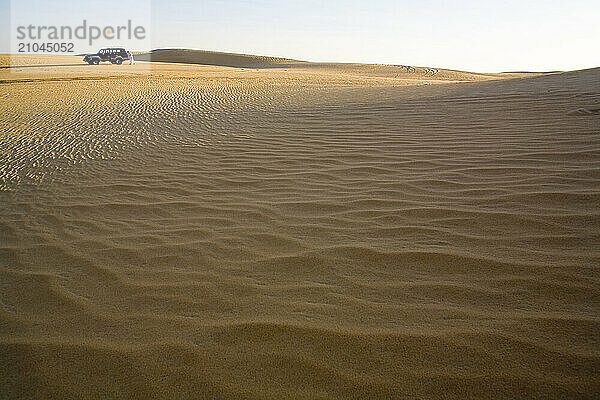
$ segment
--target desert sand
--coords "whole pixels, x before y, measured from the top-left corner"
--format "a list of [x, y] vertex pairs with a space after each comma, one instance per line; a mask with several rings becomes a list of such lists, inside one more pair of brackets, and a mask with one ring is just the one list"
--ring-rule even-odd
[[138, 56], [138, 64], [89, 66], [70, 56], [0, 56], [0, 399], [598, 399], [600, 387], [600, 69], [547, 74], [481, 74], [422, 67], [349, 64], [319, 64], [283, 59], [166, 49]]

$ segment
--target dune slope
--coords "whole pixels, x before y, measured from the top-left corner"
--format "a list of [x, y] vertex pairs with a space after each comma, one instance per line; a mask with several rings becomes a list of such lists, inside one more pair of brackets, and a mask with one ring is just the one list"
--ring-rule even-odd
[[[0, 397], [8, 399], [174, 399], [400, 399], [597, 398], [600, 391], [600, 189], [600, 69], [519, 79], [427, 86], [399, 86], [399, 81], [357, 74], [340, 77], [335, 69], [316, 73], [279, 70], [246, 71], [194, 65], [159, 65], [144, 77], [114, 66], [70, 67], [12, 72], [5, 79], [0, 97], [0, 288]], [[62, 81], [68, 74], [88, 77]]]

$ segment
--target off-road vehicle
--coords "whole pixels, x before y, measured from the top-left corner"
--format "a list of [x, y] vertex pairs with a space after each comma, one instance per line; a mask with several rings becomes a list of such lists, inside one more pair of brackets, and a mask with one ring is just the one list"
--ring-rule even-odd
[[124, 60], [128, 60], [128, 55], [127, 51], [123, 48], [105, 48], [94, 54], [89, 54], [84, 57], [83, 61], [91, 65], [97, 65], [101, 62], [110, 62], [113, 64], [122, 64]]

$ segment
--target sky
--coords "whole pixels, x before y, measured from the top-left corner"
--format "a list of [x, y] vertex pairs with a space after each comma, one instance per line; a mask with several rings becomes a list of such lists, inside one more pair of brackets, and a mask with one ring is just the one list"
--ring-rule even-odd
[[[108, 20], [116, 14], [123, 16], [145, 9], [150, 11], [148, 46], [152, 48], [177, 47], [284, 57], [310, 61], [379, 63], [437, 67], [481, 72], [573, 70], [600, 66], [600, 1], [584, 0], [476, 0], [447, 1], [437, 0], [233, 0], [134, 0], [72, 1], [12, 0], [22, 11], [25, 6], [32, 19], [75, 20], [84, 15]], [[13, 32], [10, 27], [11, 0], [0, 0], [0, 10], [4, 31], [0, 45], [3, 52], [10, 50], [10, 37]]]

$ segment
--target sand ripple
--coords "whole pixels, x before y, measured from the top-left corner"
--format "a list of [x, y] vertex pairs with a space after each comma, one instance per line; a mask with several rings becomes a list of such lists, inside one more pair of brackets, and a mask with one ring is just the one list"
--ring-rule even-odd
[[[594, 70], [519, 80], [429, 88], [369, 87], [292, 83], [273, 72], [266, 79], [143, 78], [12, 84], [1, 96], [4, 117], [0, 123], [0, 354], [3, 398], [102, 398], [366, 399], [598, 398], [600, 375], [600, 211], [600, 119], [592, 111], [600, 102], [599, 71]], [[50, 91], [61, 95], [47, 102]]]

